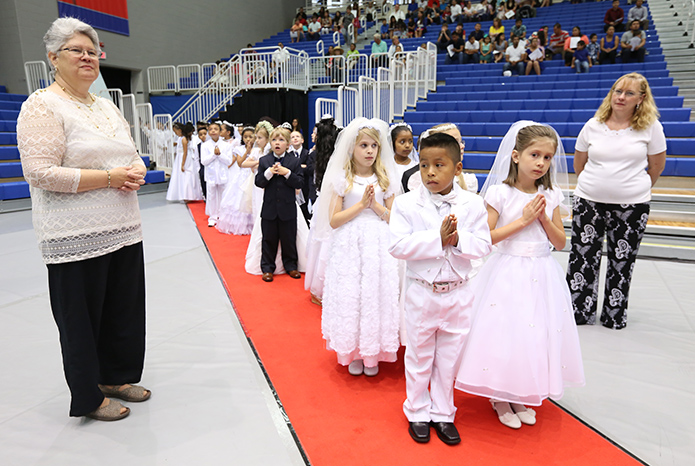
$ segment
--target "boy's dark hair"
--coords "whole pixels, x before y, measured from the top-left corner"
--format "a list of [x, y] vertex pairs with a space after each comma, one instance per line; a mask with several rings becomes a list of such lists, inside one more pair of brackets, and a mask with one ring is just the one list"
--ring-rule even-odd
[[582, 40], [581, 40], [577, 42], [577, 46], [586, 46], [586, 43]]
[[446, 150], [448, 156], [455, 165], [461, 161], [461, 150], [458, 141], [453, 137], [445, 133], [435, 133], [425, 138], [422, 139], [419, 143], [420, 152], [429, 148], [440, 148]]
[[598, 36], [597, 35], [596, 33], [592, 33], [589, 37], [589, 39], [591, 39]]

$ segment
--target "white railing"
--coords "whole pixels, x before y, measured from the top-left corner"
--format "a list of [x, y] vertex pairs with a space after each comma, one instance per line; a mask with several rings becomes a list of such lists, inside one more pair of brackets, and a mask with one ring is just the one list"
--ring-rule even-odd
[[251, 49], [242, 49], [239, 54], [241, 62], [241, 75], [249, 77], [243, 84], [244, 89], [255, 89], [282, 88], [300, 90], [307, 90], [307, 75], [306, 70], [309, 56], [306, 52], [286, 47], [280, 49], [276, 46]]
[[333, 117], [337, 124], [339, 117], [338, 113], [339, 107], [339, 101], [336, 99], [318, 98], [315, 103], [315, 114], [317, 117], [316, 121], [318, 121], [325, 115], [329, 114]]
[[377, 93], [376, 80], [367, 76], [360, 76], [358, 85], [357, 106], [356, 117], [377, 118]]
[[309, 87], [314, 87], [326, 85], [344, 84], [345, 76], [345, 58], [342, 56], [330, 56], [324, 57], [312, 57], [308, 58], [307, 74], [308, 84]]
[[123, 106], [121, 110], [124, 117], [128, 123], [131, 133], [131, 137], [139, 151], [140, 145], [140, 136], [139, 123], [134, 94], [127, 94], [122, 97]]
[[239, 71], [241, 60], [239, 54], [231, 60], [219, 66], [215, 75], [195, 94], [172, 117], [173, 121], [188, 122], [207, 121], [228, 103], [241, 89]]
[[431, 42], [427, 42], [426, 47], [427, 45], [427, 89], [432, 92], [436, 91], [437, 83], [437, 45]]
[[123, 94], [121, 89], [115, 88], [107, 89], [108, 96], [112, 101], [118, 108], [123, 114]]
[[29, 61], [24, 64], [28, 93], [31, 94], [37, 90], [42, 89], [49, 86], [53, 82], [52, 76], [48, 74], [46, 62], [42, 61]]
[[171, 115], [167, 114], [158, 114], [153, 116], [154, 125], [149, 133], [149, 137], [153, 144], [153, 152], [150, 157], [156, 164], [157, 170], [163, 170], [169, 175], [173, 167], [175, 153], [173, 143], [174, 134], [173, 132]]
[[178, 92], [178, 82], [176, 70], [176, 67], [172, 65], [160, 66], [150, 67], [147, 69], [148, 85], [149, 92]]
[[407, 75], [405, 71], [405, 63], [403, 59], [394, 59], [391, 60], [391, 77], [393, 89], [393, 116], [403, 117], [406, 109], [407, 89]]
[[177, 91], [198, 90], [203, 83], [201, 81], [201, 65], [195, 64], [185, 64], [176, 66], [177, 86]]
[[347, 77], [346, 84], [358, 84], [360, 76], [371, 76], [370, 61], [369, 56], [364, 54], [348, 56], [347, 63]]
[[358, 94], [357, 89], [344, 86], [338, 88], [338, 107], [336, 122], [337, 126], [346, 126], [351, 121], [358, 116], [357, 110]]
[[376, 113], [377, 117], [389, 123], [393, 121], [394, 112], [393, 109], [393, 94], [394, 92], [392, 84], [391, 70], [386, 68], [378, 68], [377, 72], [376, 89], [377, 90], [376, 97], [377, 108]]
[[153, 118], [152, 107], [150, 103], [136, 104], [136, 111], [139, 133], [140, 133], [138, 150], [141, 156], [146, 155], [153, 155], [153, 145], [154, 141], [151, 135], [151, 128], [153, 128]]

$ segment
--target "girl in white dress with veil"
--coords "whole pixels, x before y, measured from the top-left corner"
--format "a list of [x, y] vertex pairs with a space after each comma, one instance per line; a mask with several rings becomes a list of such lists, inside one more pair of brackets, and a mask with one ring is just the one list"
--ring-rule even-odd
[[167, 201], [194, 201], [203, 199], [202, 189], [199, 176], [200, 163], [196, 145], [192, 143], [191, 139], [194, 129], [191, 123], [182, 124], [178, 122], [174, 124], [174, 131], [178, 138], [175, 157], [166, 197]]
[[474, 293], [474, 320], [463, 354], [455, 386], [460, 390], [489, 398], [502, 424], [517, 429], [523, 424], [532, 425], [536, 423], [535, 412], [524, 405], [540, 406], [544, 398], [561, 399], [565, 386], [584, 385], [584, 375], [578, 336], [569, 291], [562, 268], [551, 255], [552, 247], [561, 251], [567, 241], [561, 217], [570, 213], [562, 188], [568, 188], [565, 154], [559, 137], [552, 127], [522, 120], [513, 125], [503, 140], [491, 171], [481, 192], [487, 206], [492, 243], [496, 249], [471, 283]]
[[322, 331], [328, 349], [336, 351], [339, 365], [349, 365], [349, 374], [374, 376], [378, 374], [378, 362], [394, 362], [399, 348], [399, 314], [398, 299], [399, 291], [397, 261], [389, 253], [390, 236], [388, 224], [392, 202], [399, 189], [392, 149], [388, 136], [388, 125], [380, 119], [357, 118], [340, 133], [326, 171], [321, 188], [321, 201], [315, 214], [316, 224], [314, 233], [319, 240], [330, 240], [330, 254], [326, 268], [322, 306]]

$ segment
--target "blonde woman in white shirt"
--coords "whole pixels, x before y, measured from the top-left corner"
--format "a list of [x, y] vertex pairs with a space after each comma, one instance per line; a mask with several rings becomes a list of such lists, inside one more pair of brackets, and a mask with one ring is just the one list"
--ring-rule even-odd
[[600, 320], [603, 326], [614, 329], [624, 328], [627, 323], [627, 309], [630, 281], [638, 250], [648, 219], [652, 189], [664, 168], [666, 157], [666, 142], [658, 111], [647, 80], [637, 72], [620, 77], [614, 84], [593, 118], [588, 121], [578, 136], [575, 148], [574, 169], [578, 177], [573, 203], [572, 242], [567, 277], [572, 297], [576, 323], [581, 324], [595, 324], [598, 296], [600, 261], [604, 235], [607, 239], [607, 268], [604, 300]]
[[128, 124], [111, 102], [88, 92], [90, 87], [99, 74], [99, 38], [92, 27], [74, 18], [60, 18], [53, 23], [43, 38], [50, 66], [55, 72], [55, 82], [47, 88], [35, 92], [24, 102], [17, 124], [18, 145], [25, 177], [30, 185], [34, 226], [42, 256], [48, 270], [51, 307], [59, 331], [65, 376], [71, 392], [70, 416], [86, 416], [99, 420], [111, 421], [125, 418], [131, 411], [108, 396], [134, 402], [146, 401], [150, 396], [150, 391], [132, 384], [139, 381], [143, 370], [145, 347], [145, 290], [141, 224], [136, 190], [144, 183], [145, 167], [132, 141]]

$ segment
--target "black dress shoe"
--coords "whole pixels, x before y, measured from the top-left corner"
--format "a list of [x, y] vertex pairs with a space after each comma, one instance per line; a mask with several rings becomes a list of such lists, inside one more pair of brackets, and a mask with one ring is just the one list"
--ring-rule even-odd
[[430, 422], [410, 422], [408, 431], [410, 435], [416, 442], [421, 443], [425, 443], [429, 442], [430, 438]]
[[440, 440], [449, 445], [454, 445], [459, 444], [461, 440], [458, 432], [453, 422], [436, 422], [432, 421], [431, 424], [434, 428]]

